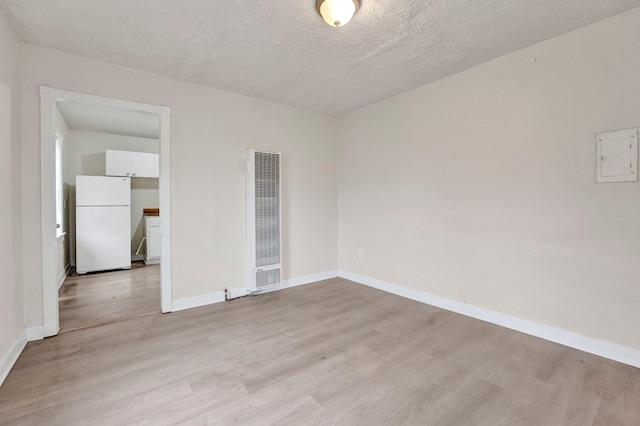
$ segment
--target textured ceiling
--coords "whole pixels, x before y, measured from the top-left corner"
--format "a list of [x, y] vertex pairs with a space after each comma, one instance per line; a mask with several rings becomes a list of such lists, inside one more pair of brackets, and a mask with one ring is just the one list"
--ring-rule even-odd
[[37, 0], [0, 0], [20, 36], [27, 42], [173, 77], [287, 105], [338, 115], [422, 85], [533, 44], [639, 6], [640, 0], [364, 0], [359, 11], [347, 26], [337, 29], [326, 25], [316, 11], [315, 0]]

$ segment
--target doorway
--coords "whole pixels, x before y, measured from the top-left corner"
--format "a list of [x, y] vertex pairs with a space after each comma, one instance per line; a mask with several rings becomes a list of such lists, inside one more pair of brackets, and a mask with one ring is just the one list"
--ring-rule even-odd
[[[159, 279], [159, 288], [136, 294], [154, 295], [156, 310], [171, 312], [171, 304], [170, 161], [170, 108], [41, 87], [41, 160], [43, 306], [43, 337], [56, 335], [60, 329], [59, 288], [67, 274], [66, 265], [75, 266], [77, 231], [75, 227], [75, 186], [70, 184], [77, 175], [106, 176], [118, 176], [118, 172], [106, 171], [106, 150], [117, 147], [120, 153], [129, 152], [152, 162], [155, 154], [155, 175], [130, 177], [132, 190], [138, 190], [142, 197], [134, 209], [135, 199], [131, 197], [131, 269], [124, 266], [118, 271], [74, 276], [68, 279], [69, 287], [60, 289], [69, 304], [70, 289], [84, 283], [83, 291], [91, 288], [98, 289], [103, 281], [124, 284]], [[144, 227], [143, 207], [153, 207], [161, 213], [154, 221], [159, 231], [154, 234], [158, 238], [156, 259], [143, 258], [148, 263], [161, 263], [143, 271], [140, 250], [147, 255]], [[75, 159], [61, 190], [60, 185], [60, 140], [64, 143], [77, 143], [88, 141], [104, 148], [82, 149], [83, 153]], [[122, 145], [132, 141], [141, 143], [139, 150]], [[65, 126], [72, 131], [73, 137], [65, 137]], [[116, 291], [117, 285], [110, 286], [105, 289]], [[155, 191], [156, 201], [148, 196]], [[64, 219], [60, 219], [62, 207]], [[156, 148], [152, 143], [155, 138]]]

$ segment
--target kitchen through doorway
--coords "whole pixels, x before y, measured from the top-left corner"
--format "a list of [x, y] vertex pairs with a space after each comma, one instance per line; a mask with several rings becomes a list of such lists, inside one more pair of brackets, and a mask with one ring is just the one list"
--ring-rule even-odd
[[[43, 337], [54, 335], [61, 331], [69, 331], [171, 310], [170, 286], [169, 151], [169, 112], [168, 108], [41, 87], [43, 170]], [[55, 146], [55, 164], [44, 164], [45, 151]], [[55, 185], [45, 184], [47, 174], [55, 175]], [[46, 136], [55, 136], [55, 144], [48, 145], [50, 138]]]
[[159, 149], [160, 117], [156, 114], [62, 100], [57, 100], [55, 113], [56, 149], [56, 166], [57, 185], [56, 206], [62, 206], [62, 216], [56, 223], [57, 233], [64, 235], [59, 245], [64, 263], [59, 265], [59, 273], [67, 275], [58, 291], [59, 303], [60, 331], [67, 331], [119, 321], [160, 312], [160, 277], [159, 270], [161, 243], [159, 233], [150, 233], [150, 225], [159, 224]]

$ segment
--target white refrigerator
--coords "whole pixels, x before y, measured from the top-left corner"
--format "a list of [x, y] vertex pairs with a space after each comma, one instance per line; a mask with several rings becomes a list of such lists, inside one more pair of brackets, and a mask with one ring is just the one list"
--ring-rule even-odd
[[131, 200], [130, 177], [81, 176], [76, 176], [76, 270], [78, 274], [84, 274], [88, 272], [131, 268], [131, 225], [130, 208]]

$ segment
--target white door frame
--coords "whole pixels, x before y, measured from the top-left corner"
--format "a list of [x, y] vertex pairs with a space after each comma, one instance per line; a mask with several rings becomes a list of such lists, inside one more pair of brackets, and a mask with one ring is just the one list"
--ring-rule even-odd
[[57, 101], [64, 100], [99, 106], [112, 107], [147, 113], [158, 114], [160, 118], [160, 158], [159, 203], [161, 215], [161, 309], [163, 313], [172, 312], [171, 267], [171, 233], [170, 160], [170, 119], [171, 111], [169, 107], [146, 104], [55, 89], [50, 87], [40, 86], [41, 110], [41, 215], [42, 237], [42, 279], [43, 301], [43, 337], [56, 336], [59, 330], [58, 293], [56, 269], [56, 251], [57, 247], [56, 222], [55, 169], [55, 110]]

